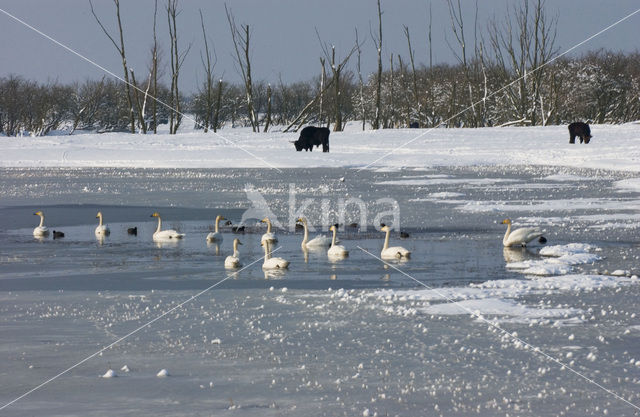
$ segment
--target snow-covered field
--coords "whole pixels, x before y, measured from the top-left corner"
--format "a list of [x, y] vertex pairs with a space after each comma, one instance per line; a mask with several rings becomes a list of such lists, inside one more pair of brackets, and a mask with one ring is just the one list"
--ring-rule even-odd
[[[565, 127], [434, 130], [363, 171], [357, 171], [424, 131], [413, 130], [331, 133], [331, 153], [296, 153], [290, 143], [297, 135], [226, 130], [221, 134], [283, 171], [279, 172], [212, 134], [184, 133], [177, 135], [82, 134], [39, 138], [4, 138], [0, 162], [0, 361], [0, 407], [215, 283], [225, 282], [2, 410], [1, 415], [249, 415], [254, 416], [306, 415], [567, 416], [640, 415], [640, 321], [636, 304], [640, 293], [640, 125], [593, 126], [590, 145], [569, 145]], [[376, 198], [389, 197], [399, 203], [401, 227], [410, 237], [392, 236], [392, 242], [412, 250], [412, 260], [384, 265], [364, 251], [378, 254], [383, 240], [372, 215], [357, 228], [341, 228], [340, 240], [351, 252], [347, 259], [331, 263], [324, 252], [302, 253], [300, 231], [278, 229], [281, 256], [291, 261], [289, 271], [274, 275], [263, 273], [260, 262], [233, 276], [221, 266], [235, 236], [240, 238], [243, 264], [260, 259], [262, 226], [254, 220], [240, 236], [225, 225], [222, 245], [206, 245], [204, 239], [217, 212], [237, 223], [252, 203], [247, 187], [259, 194], [284, 226], [291, 215], [291, 191], [313, 225], [321, 224], [326, 213], [335, 222], [341, 198], [358, 198], [374, 212]], [[502, 248], [503, 220], [509, 216], [517, 226], [543, 227], [548, 243], [524, 248]], [[164, 214], [165, 224], [187, 234], [182, 242], [156, 246], [150, 238], [156, 225], [148, 216], [157, 209]], [[36, 208], [46, 211], [48, 227], [65, 231], [65, 239], [37, 241], [31, 236]], [[102, 210], [113, 234], [97, 241], [93, 233], [96, 210]], [[126, 229], [136, 224], [139, 236], [128, 236]], [[354, 212], [343, 223], [359, 220]]]
[[589, 145], [569, 145], [567, 126], [464, 129], [413, 129], [362, 131], [351, 125], [345, 132], [330, 133], [330, 154], [323, 154], [318, 147], [314, 152], [296, 153], [294, 147], [289, 141], [298, 139], [295, 133], [266, 133], [255, 134], [246, 129], [222, 129], [219, 134], [196, 132], [176, 135], [85, 134], [39, 137], [2, 138], [2, 152], [0, 156], [0, 167], [119, 167], [176, 168], [279, 167], [350, 167], [361, 168], [371, 164], [375, 167], [415, 167], [493, 165], [538, 165], [633, 171], [640, 172], [640, 123], [621, 125], [592, 125], [593, 139]]

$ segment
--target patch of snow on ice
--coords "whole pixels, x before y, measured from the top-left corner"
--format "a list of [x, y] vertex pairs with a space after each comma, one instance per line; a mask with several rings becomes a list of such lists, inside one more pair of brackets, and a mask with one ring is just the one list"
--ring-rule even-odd
[[583, 243], [569, 243], [571, 244], [550, 246], [542, 248], [539, 253], [544, 256], [560, 257], [566, 255], [570, 255], [582, 253], [587, 253], [595, 249], [592, 245]]
[[541, 179], [551, 181], [565, 181], [569, 182], [578, 181], [587, 181], [594, 180], [597, 178], [583, 177], [579, 176], [570, 174], [553, 174], [555, 175], [550, 175]]
[[461, 197], [465, 195], [465, 194], [457, 192], [439, 192], [435, 193], [431, 193], [427, 196], [438, 199], [445, 198], [450, 198]]
[[628, 179], [613, 182], [613, 186], [617, 188], [622, 192], [640, 192], [640, 178], [632, 178]]
[[428, 314], [451, 315], [470, 314], [470, 312], [479, 316], [491, 315], [517, 317], [521, 319], [532, 319], [561, 317], [571, 315], [579, 314], [582, 310], [571, 308], [543, 308], [533, 307], [518, 303], [514, 300], [493, 298], [488, 298], [480, 300], [472, 300], [460, 301], [456, 303], [445, 303], [432, 305], [420, 310]]
[[507, 262], [506, 268], [517, 270], [528, 275], [562, 275], [571, 273], [573, 270], [572, 266], [592, 263], [601, 260], [600, 256], [587, 252], [595, 248], [589, 244], [575, 243], [564, 245], [559, 245], [542, 248], [539, 254], [548, 258], [528, 260], [516, 262]]

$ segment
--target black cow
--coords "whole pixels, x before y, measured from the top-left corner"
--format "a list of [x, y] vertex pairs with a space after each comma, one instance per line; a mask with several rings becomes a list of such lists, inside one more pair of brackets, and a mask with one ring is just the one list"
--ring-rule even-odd
[[570, 135], [570, 139], [569, 144], [575, 144], [575, 138], [577, 135], [580, 139], [580, 143], [588, 144], [592, 137], [590, 132], [590, 128], [588, 124], [583, 122], [573, 122], [568, 127]]
[[304, 149], [311, 152], [314, 146], [318, 147], [318, 146], [322, 145], [323, 152], [329, 152], [329, 139], [330, 129], [322, 127], [307, 126], [301, 131], [298, 141], [293, 142], [297, 151], [301, 151]]

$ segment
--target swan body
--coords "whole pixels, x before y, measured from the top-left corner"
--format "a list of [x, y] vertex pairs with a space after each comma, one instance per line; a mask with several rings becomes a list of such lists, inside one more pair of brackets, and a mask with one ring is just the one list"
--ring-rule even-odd
[[506, 247], [519, 245], [524, 247], [528, 243], [535, 239], [542, 237], [543, 233], [540, 229], [536, 228], [522, 228], [516, 229], [512, 231], [511, 228], [512, 224], [510, 219], [504, 219], [502, 224], [508, 224], [503, 240], [503, 245]]
[[45, 226], [44, 225], [44, 215], [42, 211], [38, 211], [33, 214], [40, 216], [40, 221], [39, 225], [35, 229], [34, 227], [33, 233], [34, 237], [45, 237], [49, 235], [49, 229]]
[[344, 258], [348, 256], [349, 252], [344, 246], [336, 244], [337, 227], [334, 224], [330, 229], [333, 233], [332, 242], [331, 240], [331, 245], [327, 252], [328, 256], [334, 258]]
[[214, 232], [209, 233], [206, 238], [207, 243], [208, 242], [222, 242], [223, 238], [223, 236], [219, 231], [219, 222], [222, 220], [226, 220], [226, 218], [225, 218], [220, 215], [219, 214], [216, 218], [215, 223], [215, 227]]
[[160, 215], [155, 211], [150, 217], [158, 217], [158, 225], [156, 230], [153, 235], [153, 241], [159, 242], [176, 239], [182, 239], [185, 235], [177, 232], [177, 231], [171, 229], [169, 230], [161, 230], [162, 222]]
[[308, 227], [306, 218], [298, 218], [297, 221], [303, 224], [304, 231], [304, 235], [303, 240], [301, 244], [302, 248], [311, 248], [326, 247], [331, 245], [331, 238], [325, 236], [319, 235], [309, 241], [308, 231]]
[[400, 246], [389, 247], [389, 241], [391, 229], [390, 227], [385, 225], [380, 230], [386, 233], [384, 244], [381, 253], [381, 258], [389, 260], [390, 259], [406, 259], [410, 258], [411, 252], [405, 248]]
[[103, 216], [101, 212], [98, 212], [96, 216], [99, 220], [99, 223], [95, 230], [95, 235], [98, 237], [102, 237], [107, 236], [110, 234], [110, 230], [107, 226], [103, 224]]
[[233, 255], [227, 256], [224, 263], [225, 268], [230, 269], [232, 269], [240, 267], [241, 265], [239, 257], [240, 255], [238, 249], [238, 245], [239, 245], [243, 244], [236, 238], [233, 242]]
[[282, 258], [278, 257], [272, 257], [271, 255], [270, 242], [264, 242], [260, 244], [264, 247], [265, 255], [265, 259], [262, 268], [263, 270], [276, 269], [284, 269], [288, 268], [290, 262]]
[[278, 241], [277, 237], [276, 237], [275, 233], [272, 232], [272, 226], [271, 221], [267, 218], [265, 218], [260, 221], [267, 224], [267, 232], [263, 235], [261, 239], [261, 243], [269, 242], [270, 243], [274, 243]]

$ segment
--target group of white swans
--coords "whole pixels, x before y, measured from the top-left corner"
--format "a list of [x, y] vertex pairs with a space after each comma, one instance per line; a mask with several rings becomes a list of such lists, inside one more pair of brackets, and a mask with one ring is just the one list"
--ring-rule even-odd
[[[331, 226], [332, 238], [320, 234], [309, 241], [308, 223], [305, 217], [297, 218], [297, 222], [302, 224], [304, 231], [301, 247], [305, 253], [310, 250], [323, 250], [327, 247], [327, 255], [330, 260], [337, 260], [347, 258], [350, 252], [337, 240], [337, 226]], [[510, 219], [505, 219], [502, 223], [508, 226], [502, 242], [505, 247], [516, 246], [524, 246], [535, 239], [539, 239], [542, 244], [546, 241], [541, 230], [534, 228], [521, 228], [511, 231], [512, 224]], [[265, 255], [262, 269], [268, 270], [288, 268], [290, 262], [280, 257], [273, 257], [271, 246], [278, 240], [272, 229], [272, 223], [267, 217], [260, 221], [267, 224], [267, 231], [261, 236], [261, 245], [264, 249]], [[385, 260], [405, 260], [410, 258], [411, 252], [402, 246], [389, 246], [391, 228], [385, 225], [380, 230], [386, 234], [380, 257]], [[157, 211], [150, 216], [158, 219], [157, 227], [152, 237], [154, 242], [165, 242], [183, 238], [186, 235], [171, 229], [162, 231], [162, 219]], [[233, 242], [233, 254], [226, 257], [224, 264], [225, 268], [232, 269], [241, 267], [240, 254], [238, 248], [242, 243], [236, 238]], [[206, 235], [206, 241], [218, 243], [223, 242], [223, 236], [219, 229], [219, 222], [226, 219], [219, 214], [215, 220], [214, 231]], [[40, 216], [40, 223], [33, 231], [33, 235], [38, 238], [49, 236], [49, 230], [44, 224], [45, 217], [43, 211], [38, 211], [33, 214]], [[110, 230], [103, 222], [103, 214], [99, 211], [95, 217], [99, 219], [99, 223], [95, 230], [96, 237], [101, 238], [110, 235]]]

